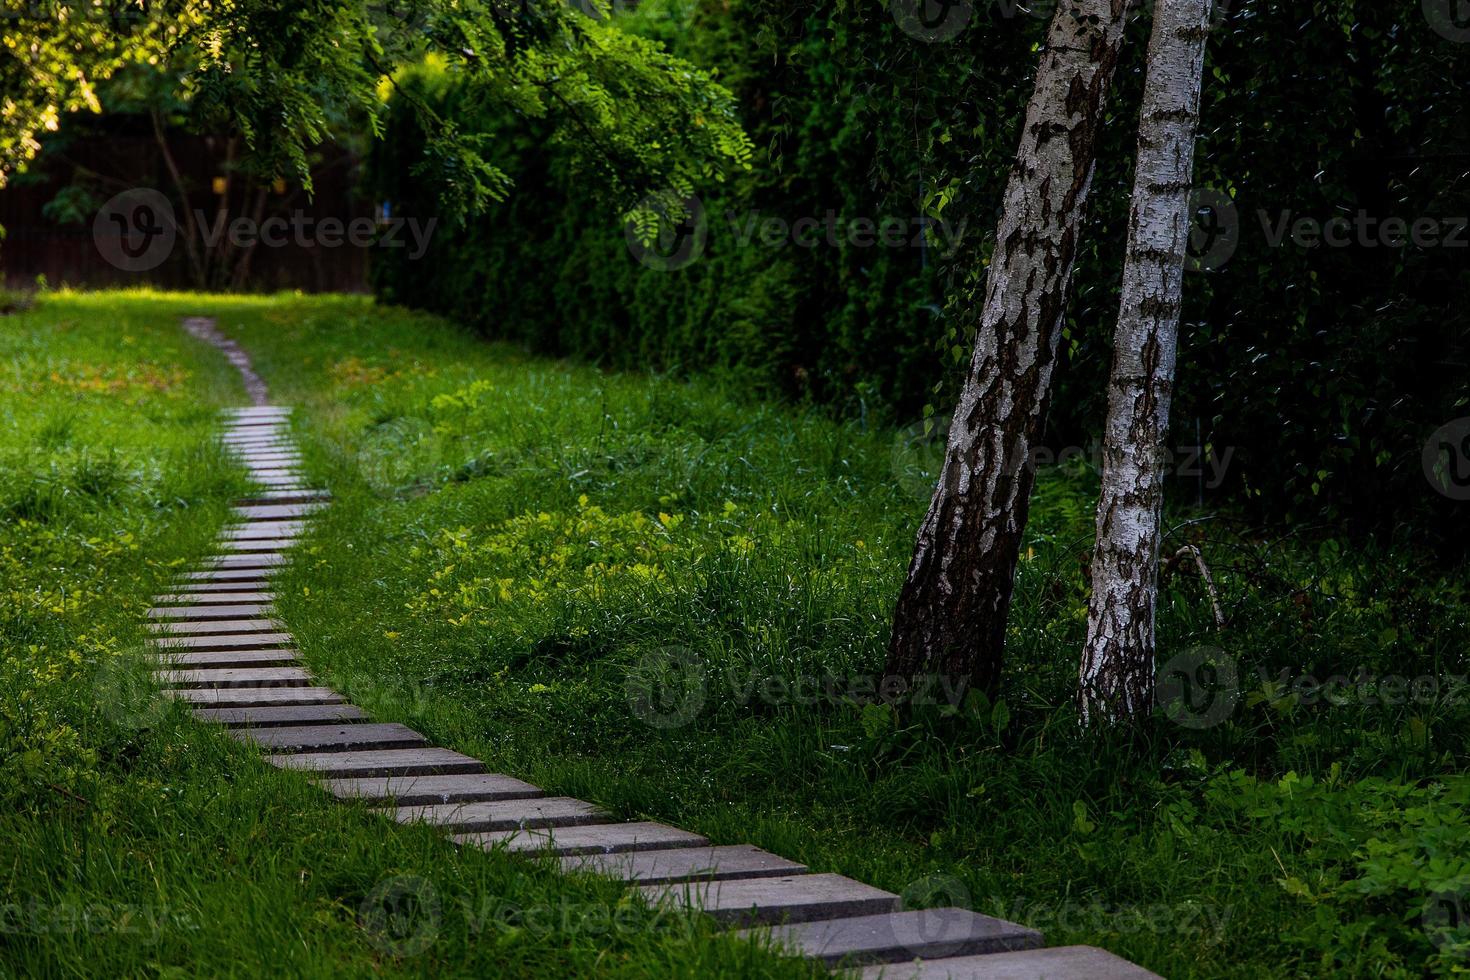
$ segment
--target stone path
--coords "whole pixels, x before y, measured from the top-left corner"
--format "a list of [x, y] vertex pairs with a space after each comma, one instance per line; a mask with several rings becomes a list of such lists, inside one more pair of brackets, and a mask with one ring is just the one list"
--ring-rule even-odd
[[236, 453], [262, 490], [238, 502], [216, 553], [156, 600], [148, 615], [158, 662], [156, 679], [167, 695], [189, 702], [195, 716], [263, 749], [271, 765], [302, 771], [339, 799], [367, 801], [389, 820], [433, 824], [461, 846], [504, 847], [513, 852], [551, 851], [569, 871], [594, 872], [626, 881], [652, 901], [696, 909], [747, 935], [765, 934], [795, 955], [816, 958], [835, 968], [858, 968], [863, 978], [990, 978], [994, 980], [1132, 980], [1155, 975], [1102, 950], [1082, 946], [1041, 949], [1041, 933], [961, 908], [902, 910], [900, 896], [839, 875], [820, 873], [750, 845], [716, 846], [698, 834], [654, 822], [623, 822], [585, 801], [554, 796], [511, 776], [489, 773], [480, 760], [437, 746], [404, 725], [379, 723], [313, 678], [302, 666], [291, 636], [275, 616], [271, 578], [330, 495], [306, 485], [290, 430], [290, 409], [267, 404], [265, 386], [242, 351], [217, 331], [211, 320], [186, 320], [190, 333], [221, 348], [245, 375], [255, 406], [226, 411], [223, 442]]

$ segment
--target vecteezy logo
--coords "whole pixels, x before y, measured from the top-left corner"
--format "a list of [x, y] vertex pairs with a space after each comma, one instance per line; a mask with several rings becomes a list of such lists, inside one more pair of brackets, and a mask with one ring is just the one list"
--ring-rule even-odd
[[158, 649], [133, 649], [106, 656], [96, 667], [92, 681], [94, 702], [102, 714], [121, 727], [129, 729], [144, 729], [152, 727], [160, 721], [167, 709], [167, 702], [159, 696], [156, 682], [151, 679], [144, 666], [151, 664], [167, 668], [167, 658], [157, 659]]
[[1448, 889], [1435, 892], [1425, 902], [1421, 916], [1421, 925], [1433, 943], [1444, 953], [1458, 952], [1463, 956], [1470, 956], [1470, 886], [1459, 889]]
[[427, 950], [438, 937], [442, 918], [441, 903], [432, 882], [419, 876], [393, 876], [378, 883], [366, 897], [359, 908], [358, 922], [372, 944], [381, 951], [395, 957], [417, 956]]
[[946, 457], [951, 418], [946, 417], [927, 419], [904, 428], [895, 434], [891, 455], [891, 463], [893, 474], [904, 491], [916, 499], [929, 499], [933, 497]]
[[1444, 496], [1457, 501], [1470, 501], [1470, 416], [1450, 422], [1436, 431], [1425, 444], [1422, 455], [1424, 472], [1431, 484]]
[[1470, 0], [1422, 0], [1422, 10], [1431, 28], [1441, 36], [1448, 40], [1459, 43], [1470, 42]]
[[652, 270], [664, 272], [680, 270], [698, 260], [704, 253], [708, 238], [708, 219], [702, 201], [696, 196], [681, 198], [667, 192], [648, 196], [630, 213], [625, 224], [625, 236], [630, 253], [641, 265]]
[[680, 647], [665, 647], [645, 655], [627, 677], [625, 687], [629, 705], [635, 716], [652, 727], [664, 729], [681, 727], [694, 720], [704, 705], [706, 672], [704, 665], [693, 651]]
[[894, 932], [892, 939], [915, 954], [936, 957], [955, 955], [977, 938], [976, 919], [967, 910], [971, 908], [971, 892], [960, 879], [948, 874], [933, 874], [911, 883], [901, 891], [898, 911], [917, 911], [913, 916], [896, 915], [888, 917]]
[[1193, 221], [1186, 260], [1186, 269], [1190, 271], [1215, 271], [1227, 264], [1239, 247], [1241, 230], [1239, 211], [1234, 201], [1228, 194], [1209, 188], [1197, 188], [1190, 197], [1190, 205]]
[[970, 0], [890, 0], [891, 14], [901, 30], [913, 37], [929, 43], [947, 42], [958, 36], [969, 24], [973, 17], [973, 8]]
[[1234, 658], [1217, 648], [1200, 645], [1176, 655], [1159, 667], [1156, 682], [1156, 698], [1166, 717], [1185, 728], [1204, 729], [1220, 724], [1233, 712], [1240, 695], [1238, 666]]
[[414, 417], [397, 417], [378, 424], [366, 432], [356, 454], [359, 470], [366, 482], [378, 493], [393, 494], [403, 489], [417, 478], [431, 470], [434, 464], [433, 451], [437, 444], [434, 439], [432, 427], [426, 420]]
[[619, 13], [631, 11], [636, 4], [637, 0], [568, 0], [569, 6], [581, 13], [596, 20], [605, 20], [608, 13]]
[[177, 235], [174, 210], [166, 197], [158, 191], [146, 188], [135, 188], [121, 192], [104, 203], [94, 219], [93, 228], [94, 241], [99, 252], [114, 267], [127, 272], [142, 272], [157, 268], [172, 252]]

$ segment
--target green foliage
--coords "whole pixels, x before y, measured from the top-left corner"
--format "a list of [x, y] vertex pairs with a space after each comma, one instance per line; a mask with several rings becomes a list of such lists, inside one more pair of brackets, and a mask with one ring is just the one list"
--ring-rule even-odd
[[[1095, 484], [1084, 466], [1044, 467], [1018, 577], [1003, 700], [969, 699], [903, 720], [877, 697], [891, 608], [924, 504], [897, 431], [760, 402], [704, 376], [688, 382], [538, 360], [420, 315], [346, 300], [286, 300], [268, 317], [225, 320], [282, 397], [304, 407], [301, 434], [309, 464], [336, 497], [281, 586], [281, 606], [313, 668], [385, 720], [401, 721], [552, 791], [595, 800], [622, 814], [677, 822], [726, 843], [752, 841], [823, 870], [851, 874], [918, 900], [943, 882], [945, 899], [1045, 929], [1049, 943], [1098, 943], [1169, 977], [1448, 974], [1465, 961], [1430, 910], [1458, 899], [1465, 852], [1464, 780], [1470, 753], [1470, 702], [1448, 682], [1468, 670], [1462, 640], [1470, 626], [1464, 569], [1437, 571], [1420, 553], [1207, 520], [1173, 536], [1202, 548], [1230, 624], [1217, 632], [1207, 589], [1187, 568], [1163, 576], [1159, 633], [1164, 658], [1207, 643], [1237, 664], [1237, 701], [1216, 727], [1193, 730], [1162, 720], [1146, 736], [1103, 739], [1078, 731], [1072, 699], [1085, 617]], [[1359, 675], [1441, 678], [1438, 695], [1384, 703], [1354, 689], [1343, 699], [1310, 698], [1297, 678]]]
[[[612, 198], [632, 207], [640, 194], [665, 185], [684, 189], [748, 165], [749, 143], [734, 121], [730, 96], [704, 73], [562, 0], [409, 0], [381, 5], [375, 2], [241, 0], [223, 5], [180, 0], [76, 4], [67, 0], [3, 0], [7, 28], [0, 56], [0, 93], [7, 107], [0, 131], [0, 181], [36, 154], [36, 133], [57, 127], [62, 113], [84, 108], [100, 112], [96, 84], [128, 65], [151, 65], [190, 106], [198, 127], [240, 135], [252, 150], [251, 167], [268, 177], [292, 172], [310, 188], [309, 148], [337, 134], [343, 119], [360, 119], [377, 134], [380, 90], [402, 65], [433, 55], [445, 70], [469, 83], [482, 103], [527, 119], [546, 120], [550, 139], [569, 153], [583, 174], [606, 185]], [[426, 110], [415, 170], [444, 187], [438, 203], [461, 218], [503, 198], [510, 185], [484, 134]]]
[[[246, 321], [258, 332], [311, 316], [365, 311], [357, 300], [284, 307], [274, 300], [141, 293], [48, 294], [27, 312], [0, 318], [0, 912], [0, 976], [183, 975], [411, 976], [819, 977], [821, 966], [775, 957], [702, 921], [649, 908], [621, 884], [498, 852], [456, 848], [428, 827], [401, 827], [361, 806], [340, 804], [298, 774], [267, 766], [257, 751], [158, 696], [148, 671], [145, 610], [181, 569], [207, 551], [245, 479], [215, 446], [219, 407], [242, 401], [238, 375], [214, 349], [186, 337], [179, 316], [209, 310], [237, 330]], [[390, 912], [405, 935], [385, 930], [381, 919]]]
[[[1013, 154], [1042, 20], [1008, 4], [974, 4], [971, 24], [951, 43], [924, 43], [898, 29], [888, 4], [760, 0], [648, 0], [620, 21], [711, 71], [731, 90], [757, 151], [753, 171], [723, 187], [699, 185], [709, 236], [700, 258], [667, 272], [631, 258], [618, 206], [547, 140], [542, 127], [486, 108], [469, 87], [432, 70], [402, 80], [445, 117], [500, 134], [506, 168], [529, 193], [492, 208], [484, 222], [440, 234], [422, 262], [391, 255], [374, 269], [379, 296], [451, 315], [499, 338], [612, 366], [694, 371], [719, 367], [750, 388], [831, 403], [843, 417], [944, 415], [967, 360], [998, 199]], [[1460, 105], [1470, 51], [1433, 31], [1418, 1], [1307, 4], [1276, 0], [1235, 0], [1211, 40], [1197, 181], [1234, 197], [1241, 245], [1222, 270], [1188, 276], [1173, 446], [1206, 445], [1230, 459], [1218, 488], [1190, 475], [1172, 482], [1175, 495], [1228, 497], [1276, 520], [1326, 518], [1387, 531], [1399, 525], [1452, 551], [1466, 542], [1464, 510], [1431, 492], [1419, 456], [1429, 434], [1470, 406], [1462, 364], [1470, 347], [1464, 249], [1272, 245], [1261, 222], [1345, 214], [1452, 219], [1470, 210], [1457, 164], [1470, 145]], [[1048, 446], [1087, 445], [1100, 431], [1131, 179], [1146, 20], [1134, 25], [1109, 112], [1049, 425]], [[824, 219], [829, 210], [842, 218], [943, 218], [958, 248], [934, 240], [925, 249], [760, 243], [762, 220]], [[391, 104], [372, 186], [394, 204], [424, 214], [433, 204], [399, 154], [422, 139], [415, 115]]]

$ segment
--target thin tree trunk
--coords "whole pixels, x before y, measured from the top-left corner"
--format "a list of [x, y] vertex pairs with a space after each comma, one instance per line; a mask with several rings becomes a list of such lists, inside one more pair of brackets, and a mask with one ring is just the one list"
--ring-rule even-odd
[[1138, 158], [1109, 396], [1087, 636], [1079, 674], [1079, 706], [1085, 722], [1101, 723], [1140, 718], [1151, 712], [1154, 680], [1155, 614], [1163, 484], [1163, 453], [1173, 389], [1184, 267], [1192, 221], [1189, 205], [1210, 0], [1156, 0], [1138, 143]]
[[198, 236], [188, 191], [179, 168], [170, 148], [164, 123], [160, 113], [155, 109], [150, 112], [155, 139], [175, 189], [183, 215], [183, 235], [186, 254], [189, 260], [192, 277], [198, 289], [208, 288], [207, 272], [199, 251]]
[[908, 574], [897, 605], [887, 667], [888, 674], [910, 678], [941, 674], [954, 686], [993, 689], [999, 680], [1013, 580], [1034, 477], [1033, 446], [1043, 425], [1084, 210], [1090, 190], [1105, 99], [1117, 62], [1131, 0], [1062, 0], [1051, 21], [1017, 155], [1006, 188], [971, 365], [953, 418], [939, 484], [920, 530]]

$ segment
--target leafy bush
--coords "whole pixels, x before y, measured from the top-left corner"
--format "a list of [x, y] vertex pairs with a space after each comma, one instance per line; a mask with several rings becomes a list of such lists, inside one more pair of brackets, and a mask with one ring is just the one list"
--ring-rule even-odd
[[[622, 22], [716, 72], [735, 95], [759, 155], [749, 176], [701, 190], [709, 238], [702, 257], [675, 272], [647, 269], [633, 258], [613, 205], [534, 122], [491, 114], [455, 78], [429, 68], [399, 78], [400, 89], [495, 142], [518, 191], [483, 218], [440, 230], [422, 261], [389, 250], [373, 270], [380, 297], [448, 314], [493, 336], [618, 367], [727, 370], [745, 387], [827, 402], [843, 415], [915, 419], [952, 397], [981, 293], [988, 244], [1043, 21], [1016, 4], [974, 4], [971, 22], [953, 43], [924, 43], [902, 31], [886, 2], [827, 4], [804, 0], [646, 0]], [[1190, 276], [1175, 418], [1176, 446], [1207, 445], [1228, 462], [1218, 487], [1186, 472], [1173, 488], [1180, 494], [1229, 493], [1279, 518], [1331, 517], [1365, 529], [1404, 526], [1450, 550], [1464, 547], [1465, 511], [1431, 490], [1420, 457], [1431, 432], [1470, 411], [1470, 384], [1461, 368], [1470, 352], [1465, 251], [1451, 247], [1311, 247], [1270, 239], [1283, 217], [1325, 220], [1339, 214], [1452, 220], [1470, 210], [1470, 189], [1455, 170], [1470, 141], [1456, 106], [1470, 51], [1434, 32], [1416, 0], [1361, 6], [1232, 0], [1212, 42], [1197, 181], [1234, 202], [1240, 245], [1220, 270]], [[1069, 318], [1049, 443], [1086, 445], [1099, 433], [1127, 209], [1145, 23], [1137, 23], [1120, 72]], [[940, 219], [947, 223], [920, 247], [860, 247], [845, 239], [799, 248], [789, 234], [761, 243], [764, 220], [827, 219]], [[414, 175], [423, 139], [403, 98], [394, 100], [372, 163], [372, 189], [406, 214], [430, 210], [432, 194]]]

